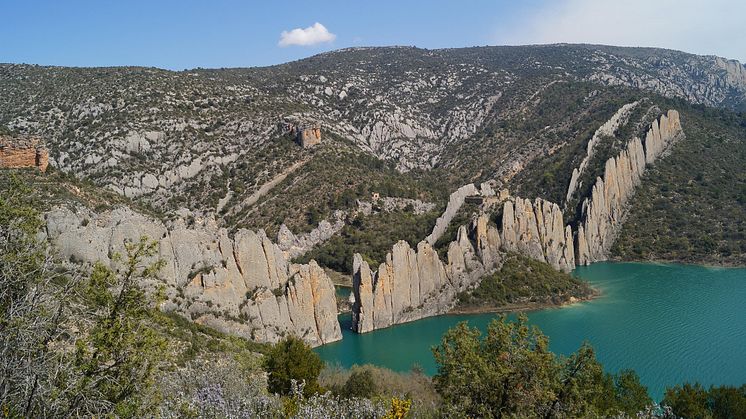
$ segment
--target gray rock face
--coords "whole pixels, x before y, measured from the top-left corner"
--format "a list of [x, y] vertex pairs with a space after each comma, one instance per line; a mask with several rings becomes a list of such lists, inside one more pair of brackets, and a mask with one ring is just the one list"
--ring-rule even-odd
[[315, 246], [326, 241], [341, 230], [345, 225], [346, 212], [338, 210], [332, 216], [331, 221], [327, 220], [322, 220], [315, 229], [305, 234], [295, 235], [284, 223], [280, 226], [277, 237], [277, 244], [287, 255], [291, 259], [302, 255], [311, 250]]
[[438, 254], [427, 241], [420, 242], [415, 251], [403, 240], [394, 245], [384, 261], [374, 273], [360, 254], [355, 254], [353, 264], [353, 290], [355, 298], [352, 317], [354, 331], [362, 333], [448, 312], [455, 303], [458, 292], [474, 287], [485, 273], [496, 268], [500, 262], [500, 235], [495, 227], [488, 225], [488, 216], [483, 214], [473, 222], [468, 230], [464, 225], [459, 230], [457, 239], [449, 245], [447, 264], [441, 261]]
[[336, 316], [336, 301], [333, 283], [313, 260], [308, 265], [289, 265], [282, 250], [268, 239], [263, 231], [258, 232], [239, 230], [232, 239], [225, 229], [218, 229], [213, 219], [198, 219], [195, 226], [187, 227], [181, 219], [168, 226], [126, 208], [119, 208], [107, 213], [95, 214], [85, 209], [56, 208], [46, 215], [47, 236], [62, 258], [91, 264], [97, 261], [116, 266], [111, 257], [116, 253], [124, 253], [124, 243], [128, 240], [137, 240], [144, 235], [158, 241], [160, 246], [159, 256], [165, 263], [161, 277], [167, 288], [168, 299], [161, 308], [168, 310], [174, 310], [200, 323], [209, 325], [220, 330], [264, 342], [275, 342], [288, 333], [297, 335], [313, 346], [341, 339], [341, 331]]
[[534, 202], [518, 197], [504, 202], [501, 230], [503, 250], [521, 253], [532, 258], [549, 264], [556, 269], [565, 272], [571, 271], [575, 267], [574, 248], [572, 235], [564, 223], [561, 209], [557, 204], [538, 198]]
[[584, 265], [607, 259], [609, 251], [618, 234], [627, 213], [627, 204], [644, 173], [646, 164], [653, 164], [668, 148], [673, 142], [683, 135], [678, 112], [674, 110], [670, 110], [652, 124], [646, 135], [644, 142], [637, 138], [632, 139], [617, 157], [610, 158], [605, 164], [604, 177], [598, 178], [592, 189], [591, 196], [584, 201], [583, 206], [582, 220], [577, 232], [577, 264]]
[[404, 241], [398, 241], [388, 255], [385, 262], [381, 264], [376, 272], [372, 272], [367, 262], [357, 253], [354, 257], [353, 289], [355, 297], [353, 308], [353, 330], [362, 333], [442, 313], [451, 308], [448, 304], [452, 291], [443, 265], [434, 249], [426, 242], [419, 243], [417, 251], [413, 249]]
[[[361, 333], [447, 312], [454, 306], [457, 293], [477, 285], [482, 277], [501, 266], [502, 252], [516, 252], [549, 264], [557, 270], [569, 272], [578, 264], [585, 264], [606, 259], [626, 215], [626, 205], [640, 181], [647, 163], [652, 163], [664, 153], [676, 139], [683, 135], [678, 112], [671, 110], [653, 123], [644, 142], [637, 138], [632, 139], [620, 154], [606, 161], [603, 179], [598, 178], [590, 197], [583, 203], [583, 217], [576, 236], [569, 224], [565, 226], [560, 205], [538, 198], [533, 201], [501, 193], [496, 203], [502, 202], [502, 215], [497, 228], [489, 224], [489, 216], [483, 213], [475, 219], [469, 228], [461, 226], [454, 241], [449, 244], [446, 264], [441, 261], [430, 244], [441, 236], [467, 196], [478, 195], [468, 185], [453, 193], [446, 210], [430, 236], [413, 251], [405, 241], [398, 242], [375, 273], [360, 255], [355, 254], [353, 282], [355, 301], [353, 308], [353, 330]], [[620, 119], [636, 104], [628, 104], [607, 125], [606, 130], [616, 130]]]
[[565, 205], [569, 202], [578, 187], [578, 181], [580, 177], [593, 157], [596, 145], [600, 142], [603, 137], [614, 136], [619, 127], [625, 124], [628, 120], [631, 112], [638, 106], [639, 102], [637, 101], [623, 105], [611, 118], [598, 128], [591, 139], [588, 143], [586, 149], [586, 154], [578, 167], [573, 169], [570, 182], [566, 196]]
[[431, 245], [435, 244], [440, 237], [445, 233], [451, 221], [465, 201], [466, 197], [470, 196], [479, 195], [479, 190], [472, 184], [468, 184], [461, 187], [450, 195], [448, 204], [443, 214], [436, 220], [436, 224], [431, 233], [425, 240]]

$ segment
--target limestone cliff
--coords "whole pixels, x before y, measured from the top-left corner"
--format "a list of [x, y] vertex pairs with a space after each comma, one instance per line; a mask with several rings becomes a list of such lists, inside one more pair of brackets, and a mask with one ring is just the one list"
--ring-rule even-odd
[[575, 259], [572, 232], [569, 226], [565, 226], [561, 210], [557, 204], [538, 198], [534, 202], [517, 197], [504, 202], [503, 207], [501, 229], [502, 248], [506, 251], [521, 253], [534, 259], [550, 264], [553, 268], [569, 273], [575, 267]]
[[[532, 201], [518, 197], [513, 198], [504, 193], [495, 200], [504, 200], [497, 226], [489, 224], [490, 214], [482, 213], [473, 219], [469, 226], [460, 226], [455, 239], [448, 245], [447, 262], [443, 263], [427, 240], [420, 242], [415, 252], [405, 241], [398, 242], [375, 273], [358, 253], [353, 262], [353, 290], [355, 297], [353, 308], [353, 330], [361, 333], [447, 312], [455, 305], [457, 293], [475, 287], [484, 275], [492, 273], [501, 266], [504, 252], [517, 252], [551, 265], [556, 269], [568, 272], [574, 268], [575, 260], [572, 229], [564, 224], [561, 210], [558, 205], [541, 199]], [[491, 202], [483, 208], [492, 206]]]
[[360, 254], [355, 254], [353, 265], [353, 289], [355, 300], [353, 307], [353, 330], [362, 333], [447, 312], [455, 305], [457, 293], [476, 285], [486, 271], [494, 269], [499, 261], [500, 236], [495, 227], [488, 225], [488, 216], [483, 214], [472, 223], [468, 230], [464, 225], [459, 230], [457, 239], [451, 243], [448, 251], [447, 264], [441, 261], [435, 249], [426, 241], [420, 242], [415, 251], [403, 240], [395, 244], [383, 263], [374, 272]]
[[[375, 273], [358, 253], [354, 258], [353, 290], [355, 297], [353, 308], [353, 330], [361, 333], [447, 312], [455, 304], [457, 294], [478, 284], [482, 277], [500, 267], [503, 252], [515, 252], [549, 264], [557, 270], [569, 272], [578, 264], [585, 264], [606, 259], [626, 215], [626, 205], [640, 182], [646, 166], [661, 156], [675, 140], [683, 134], [677, 110], [671, 110], [652, 123], [644, 141], [633, 137], [616, 157], [610, 158], [605, 164], [603, 178], [598, 178], [589, 197], [583, 203], [582, 216], [575, 240], [571, 226], [565, 225], [560, 205], [538, 198], [533, 201], [503, 193], [482, 205], [482, 211], [502, 202], [497, 227], [489, 225], [489, 215], [483, 212], [468, 226], [461, 226], [454, 241], [449, 244], [446, 263], [442, 262], [431, 246], [443, 233], [467, 197], [480, 194], [473, 185], [466, 185], [452, 194], [447, 209], [438, 221], [431, 235], [414, 250], [404, 241], [398, 242]], [[625, 116], [637, 103], [624, 106], [608, 124], [604, 132], [613, 132]]]
[[62, 257], [71, 261], [90, 263], [99, 261], [116, 266], [112, 261], [112, 255], [124, 252], [125, 240], [135, 240], [144, 235], [158, 241], [160, 246], [159, 256], [165, 263], [161, 275], [169, 299], [161, 306], [165, 310], [175, 310], [199, 323], [210, 325], [220, 330], [264, 342], [275, 342], [288, 333], [297, 335], [313, 346], [341, 339], [341, 332], [337, 317], [334, 286], [323, 270], [313, 261], [306, 265], [289, 265], [280, 247], [270, 241], [263, 232], [240, 230], [231, 238], [225, 229], [218, 228], [213, 220], [196, 220], [194, 226], [188, 226], [180, 219], [167, 225], [126, 208], [119, 208], [107, 213], [96, 214], [84, 209], [55, 208], [46, 215], [46, 235]]
[[674, 110], [670, 110], [657, 120], [653, 121], [644, 141], [634, 137], [619, 154], [606, 161], [603, 178], [599, 177], [593, 187], [590, 196], [583, 201], [581, 220], [577, 233], [577, 245], [576, 258], [578, 264], [585, 265], [598, 261], [607, 260], [609, 252], [627, 214], [627, 204], [644, 173], [646, 164], [651, 164], [663, 154], [674, 141], [683, 135], [678, 112]]
[[449, 224], [465, 201], [466, 197], [471, 196], [478, 195], [479, 191], [474, 184], [468, 184], [461, 187], [450, 195], [448, 204], [444, 212], [436, 221], [436, 223], [430, 235], [425, 240], [431, 245], [435, 244], [447, 229]]
[[639, 100], [631, 103], [623, 105], [613, 116], [596, 130], [593, 136], [586, 146], [586, 153], [578, 167], [573, 169], [570, 182], [566, 196], [565, 205], [571, 200], [576, 190], [581, 186], [577, 183], [594, 155], [595, 149], [599, 142], [605, 137], [614, 136], [619, 127], [627, 123], [631, 112], [639, 105]]

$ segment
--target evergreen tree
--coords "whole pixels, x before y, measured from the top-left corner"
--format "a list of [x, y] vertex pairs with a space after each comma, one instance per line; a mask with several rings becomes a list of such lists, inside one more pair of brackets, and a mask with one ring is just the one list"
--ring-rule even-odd
[[303, 394], [307, 396], [321, 392], [317, 379], [323, 367], [323, 362], [317, 354], [302, 340], [294, 336], [289, 336], [274, 345], [266, 355], [265, 362], [265, 370], [269, 373], [268, 386], [270, 392], [286, 395], [290, 395], [292, 381], [304, 382]]
[[142, 237], [138, 242], [126, 242], [126, 255], [123, 259], [117, 254], [113, 260], [123, 262], [119, 273], [100, 263], [96, 264], [82, 292], [91, 320], [91, 327], [87, 334], [76, 341], [73, 366], [70, 376], [74, 383], [71, 387], [73, 392], [68, 410], [68, 414], [116, 412], [117, 416], [135, 417], [147, 412], [152, 398], [150, 392], [155, 371], [165, 354], [165, 342], [149, 325], [150, 299], [140, 285], [143, 280], [154, 279], [164, 263], [160, 260], [151, 261], [157, 254], [157, 243]]

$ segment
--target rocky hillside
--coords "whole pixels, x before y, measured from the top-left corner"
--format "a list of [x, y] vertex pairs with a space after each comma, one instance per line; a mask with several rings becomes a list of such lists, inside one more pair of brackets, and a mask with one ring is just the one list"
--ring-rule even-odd
[[[69, 68], [16, 65], [0, 65], [0, 124], [14, 131], [45, 136], [50, 149], [52, 165], [133, 198], [137, 197], [163, 214], [182, 207], [201, 212], [224, 212], [228, 227], [279, 227], [281, 215], [256, 217], [258, 207], [310, 174], [302, 169], [317, 159], [329, 160], [348, 147], [390, 162], [400, 171], [441, 168], [451, 190], [471, 180], [509, 180], [533, 160], [555, 150], [591, 126], [590, 121], [608, 119], [617, 99], [630, 93], [603, 87], [624, 86], [707, 105], [742, 110], [746, 101], [746, 70], [737, 62], [658, 49], [637, 49], [579, 45], [524, 46], [433, 50], [410, 48], [361, 48], [341, 50], [282, 65], [264, 68], [211, 70], [167, 71], [149, 68]], [[307, 150], [296, 147], [277, 125], [288, 119], [321, 123], [323, 139], [320, 148]], [[285, 185], [254, 195], [282, 174], [290, 175]], [[323, 202], [337, 198], [332, 191], [324, 191]], [[338, 208], [323, 207], [326, 216]]]
[[[76, 195], [71, 178], [93, 191], [86, 203], [62, 199], [47, 208], [47, 235], [66, 259], [78, 262], [108, 261], [127, 239], [146, 234], [160, 242], [169, 309], [216, 328], [263, 341], [273, 341], [290, 332], [315, 345], [340, 339], [333, 285], [322, 267], [355, 274], [355, 329], [362, 332], [451, 310], [459, 294], [476, 288], [483, 277], [499, 271], [505, 254], [517, 253], [565, 272], [580, 264], [611, 258], [684, 260], [734, 264], [746, 262], [742, 166], [746, 163], [746, 69], [738, 62], [665, 50], [581, 45], [551, 45], [430, 50], [411, 48], [359, 48], [336, 51], [277, 66], [263, 68], [172, 71], [146, 68], [69, 68], [0, 64], [0, 132], [42, 136], [49, 150], [50, 174], [36, 186], [57, 182]], [[313, 126], [314, 142], [298, 144], [294, 133]], [[694, 181], [686, 175], [697, 167]]]

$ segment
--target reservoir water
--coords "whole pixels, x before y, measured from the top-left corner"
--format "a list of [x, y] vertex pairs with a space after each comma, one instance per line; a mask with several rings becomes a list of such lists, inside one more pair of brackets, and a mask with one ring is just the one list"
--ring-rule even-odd
[[[597, 263], [590, 266], [577, 268], [574, 273], [602, 291], [602, 296], [592, 301], [561, 308], [541, 310], [528, 313], [529, 323], [539, 326], [550, 339], [550, 349], [559, 354], [568, 354], [575, 351], [585, 339], [592, 344], [607, 371], [631, 368], [636, 371], [654, 399], [661, 400], [665, 387], [688, 381], [698, 381], [706, 385], [740, 385], [746, 382], [746, 269], [713, 268], [687, 265], [628, 263]], [[344, 337], [342, 341], [326, 345], [315, 349], [326, 362], [348, 367], [354, 364], [373, 364], [404, 372], [417, 365], [429, 374], [436, 374], [436, 368], [431, 350], [446, 330], [463, 320], [483, 330], [495, 314], [445, 315], [421, 320], [359, 335], [349, 331], [350, 314], [341, 316]]]

